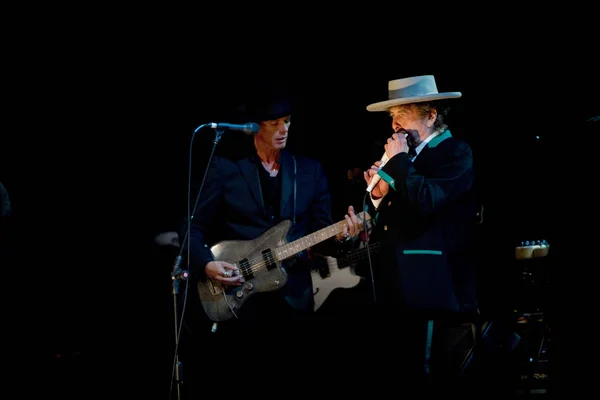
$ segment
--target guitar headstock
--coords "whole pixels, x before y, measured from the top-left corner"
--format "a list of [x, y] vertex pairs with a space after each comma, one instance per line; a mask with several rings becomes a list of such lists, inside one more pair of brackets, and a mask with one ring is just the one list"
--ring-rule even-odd
[[524, 259], [528, 259], [545, 257], [548, 255], [550, 247], [549, 243], [545, 240], [537, 240], [535, 241], [524, 241], [519, 244], [515, 249], [515, 256], [517, 260]]

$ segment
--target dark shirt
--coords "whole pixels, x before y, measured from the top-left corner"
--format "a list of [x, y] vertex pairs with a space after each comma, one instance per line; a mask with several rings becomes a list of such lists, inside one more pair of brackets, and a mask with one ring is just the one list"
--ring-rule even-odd
[[280, 208], [281, 186], [281, 171], [273, 178], [268, 171], [264, 167], [259, 157], [257, 156], [253, 158], [258, 168], [264, 205], [273, 226], [279, 222], [280, 222]]

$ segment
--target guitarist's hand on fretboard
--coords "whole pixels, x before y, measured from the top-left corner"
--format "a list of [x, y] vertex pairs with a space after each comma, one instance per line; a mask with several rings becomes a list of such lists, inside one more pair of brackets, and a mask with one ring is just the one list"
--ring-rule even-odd
[[352, 204], [348, 208], [348, 212], [345, 216], [346, 225], [344, 224], [342, 232], [338, 233], [335, 238], [338, 242], [342, 242], [348, 240], [357, 236], [361, 232], [362, 226], [362, 221], [359, 221], [355, 213]]

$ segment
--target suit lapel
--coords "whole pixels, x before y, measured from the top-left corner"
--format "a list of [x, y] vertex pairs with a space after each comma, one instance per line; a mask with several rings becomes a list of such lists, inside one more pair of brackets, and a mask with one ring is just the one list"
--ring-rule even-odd
[[260, 184], [259, 172], [256, 165], [249, 159], [244, 158], [238, 162], [239, 167], [242, 175], [246, 181], [253, 198], [260, 206], [264, 213], [266, 212], [264, 201]]
[[281, 164], [280, 173], [282, 174], [281, 179], [281, 185], [280, 212], [280, 216], [283, 218], [285, 214], [285, 209], [293, 195], [294, 181], [295, 180], [294, 173], [294, 163], [292, 155], [282, 150], [281, 155]]

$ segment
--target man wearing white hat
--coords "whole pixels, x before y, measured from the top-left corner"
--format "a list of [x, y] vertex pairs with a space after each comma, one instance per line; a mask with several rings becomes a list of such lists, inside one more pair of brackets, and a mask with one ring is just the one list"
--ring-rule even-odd
[[[388, 112], [394, 133], [387, 140], [382, 161], [376, 161], [364, 175], [372, 201], [366, 206], [375, 221], [371, 241], [381, 241], [379, 260], [373, 262], [373, 275], [377, 310], [383, 312], [378, 320], [385, 324], [403, 324], [402, 332], [385, 325], [377, 331], [398, 343], [406, 339], [408, 347], [414, 350], [414, 358], [407, 357], [409, 367], [428, 375], [435, 372], [435, 340], [432, 340], [434, 322], [462, 318], [477, 310], [475, 271], [472, 243], [477, 209], [477, 198], [475, 190], [475, 175], [471, 148], [467, 143], [453, 136], [444, 121], [450, 103], [461, 97], [461, 92], [438, 92], [434, 76], [425, 75], [388, 81], [389, 96], [387, 100], [367, 105], [368, 112]], [[418, 317], [406, 322], [406, 315]], [[402, 333], [411, 332], [403, 337]]]

